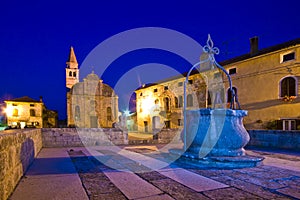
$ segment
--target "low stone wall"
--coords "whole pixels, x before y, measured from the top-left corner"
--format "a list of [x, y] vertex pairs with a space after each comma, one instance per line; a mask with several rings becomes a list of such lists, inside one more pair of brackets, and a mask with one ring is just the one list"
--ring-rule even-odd
[[250, 136], [250, 140], [246, 147], [250, 147], [269, 148], [273, 148], [291, 150], [299, 151], [300, 149], [300, 131], [292, 131], [272, 130], [248, 130], [248, 132]]
[[15, 187], [18, 183], [20, 179], [26, 171], [29, 166], [42, 148], [42, 138], [41, 129], [27, 129], [23, 130], [9, 130], [0, 132], [0, 200], [7, 199], [13, 191]]
[[66, 128], [43, 128], [42, 131], [43, 143], [43, 147], [70, 147], [87, 146], [108, 145], [112, 143], [118, 145], [128, 144], [128, 133], [116, 128], [107, 128], [103, 129], [93, 128], [86, 129]]
[[158, 134], [158, 143], [163, 144], [165, 144], [169, 143], [174, 140], [177, 141], [181, 140], [179, 138], [181, 133], [178, 133], [182, 131], [179, 129], [162, 129]]

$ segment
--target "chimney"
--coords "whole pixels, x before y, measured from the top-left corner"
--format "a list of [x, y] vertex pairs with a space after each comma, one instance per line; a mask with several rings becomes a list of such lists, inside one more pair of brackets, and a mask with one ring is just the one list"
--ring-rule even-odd
[[43, 102], [43, 97], [42, 96], [38, 97], [40, 98], [40, 102]]
[[256, 36], [251, 38], [250, 39], [250, 55], [253, 56], [257, 54], [258, 52], [258, 37]]

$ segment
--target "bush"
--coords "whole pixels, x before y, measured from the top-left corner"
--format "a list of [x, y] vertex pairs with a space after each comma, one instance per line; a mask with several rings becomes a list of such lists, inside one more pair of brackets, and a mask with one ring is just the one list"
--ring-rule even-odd
[[277, 122], [278, 121], [275, 120], [267, 122], [266, 127], [266, 129], [275, 130], [277, 129]]

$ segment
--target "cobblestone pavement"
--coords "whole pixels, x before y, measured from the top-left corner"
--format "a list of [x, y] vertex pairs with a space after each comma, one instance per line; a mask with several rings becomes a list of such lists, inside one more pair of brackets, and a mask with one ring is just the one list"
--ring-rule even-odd
[[[123, 172], [119, 170], [112, 169], [102, 163], [94, 157], [89, 155], [84, 149], [74, 148], [69, 154], [74, 165], [79, 175], [89, 199], [193, 199], [300, 199], [300, 156], [258, 151], [247, 151], [251, 155], [265, 156], [267, 163], [260, 166], [252, 168], [234, 169], [212, 169], [200, 168], [182, 159], [172, 163], [170, 167], [163, 170], [152, 170], [141, 164], [116, 152], [108, 150], [99, 150], [99, 155], [106, 156], [108, 160], [125, 163], [125, 167], [134, 172]], [[147, 157], [151, 157], [159, 160], [164, 154], [153, 154], [153, 146], [147, 149], [147, 147], [132, 149], [132, 151]]]

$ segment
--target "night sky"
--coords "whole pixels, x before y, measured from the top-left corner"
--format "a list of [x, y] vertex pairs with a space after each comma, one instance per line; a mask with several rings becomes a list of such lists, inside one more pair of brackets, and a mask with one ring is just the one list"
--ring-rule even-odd
[[[212, 36], [214, 43], [221, 51], [220, 55], [215, 58], [220, 61], [249, 52], [249, 38], [259, 36], [259, 49], [295, 39], [300, 37], [300, 0], [290, 1], [269, 0], [240, 1], [166, 1], [162, 0], [142, 1], [46, 1], [23, 1], [5, 0], [0, 2], [0, 66], [1, 70], [0, 93], [1, 100], [27, 96], [37, 99], [42, 95], [47, 108], [59, 111], [59, 119], [64, 119], [66, 115], [65, 69], [70, 47], [73, 46], [80, 66], [88, 55], [99, 43], [116, 34], [131, 29], [143, 27], [162, 27], [178, 31], [205, 45], [208, 33]], [[188, 63], [174, 54], [160, 50], [150, 49], [145, 49], [124, 54], [109, 66], [93, 66], [94, 71], [102, 67], [107, 68], [102, 77], [104, 82], [114, 86], [117, 80], [124, 73], [135, 66], [154, 62], [173, 67], [180, 72], [188, 70]], [[138, 80], [142, 83], [146, 81]]]

